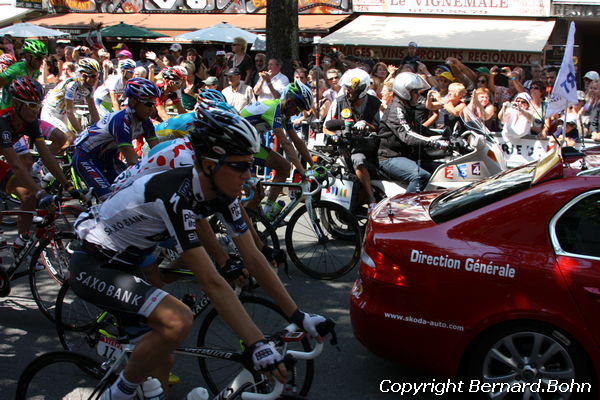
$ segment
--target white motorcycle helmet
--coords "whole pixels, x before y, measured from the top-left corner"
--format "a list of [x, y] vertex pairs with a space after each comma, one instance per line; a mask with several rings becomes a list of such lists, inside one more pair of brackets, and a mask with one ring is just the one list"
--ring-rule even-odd
[[355, 101], [360, 98], [365, 97], [369, 88], [370, 78], [369, 74], [365, 71], [359, 68], [354, 68], [347, 71], [342, 75], [340, 85], [344, 87], [344, 91], [346, 95], [350, 101]]
[[392, 88], [393, 92], [400, 98], [409, 102], [411, 101], [411, 91], [415, 90], [419, 91], [427, 89], [431, 87], [426, 80], [419, 75], [411, 72], [402, 72], [395, 77]]

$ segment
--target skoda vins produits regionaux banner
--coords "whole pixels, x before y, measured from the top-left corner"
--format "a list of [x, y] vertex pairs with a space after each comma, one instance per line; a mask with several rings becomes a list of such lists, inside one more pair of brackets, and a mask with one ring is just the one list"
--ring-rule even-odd
[[[194, 13], [265, 13], [267, 0], [49, 0], [49, 12], [95, 12], [118, 13], [171, 13], [175, 12]], [[351, 12], [351, 0], [298, 0], [298, 12], [304, 14], [338, 14]]]

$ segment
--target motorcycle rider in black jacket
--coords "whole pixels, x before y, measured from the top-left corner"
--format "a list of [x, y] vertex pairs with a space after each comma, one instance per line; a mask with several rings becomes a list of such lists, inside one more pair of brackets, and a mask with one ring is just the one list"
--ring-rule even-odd
[[414, 108], [419, 100], [420, 92], [431, 87], [421, 76], [411, 72], [402, 72], [395, 77], [392, 89], [395, 96], [383, 114], [378, 135], [381, 140], [378, 153], [380, 169], [384, 171], [392, 180], [407, 182], [407, 192], [413, 192], [424, 189], [431, 175], [428, 171], [421, 166], [419, 161], [426, 157], [426, 150], [439, 149], [441, 145], [429, 137], [438, 134], [421, 125], [414, 117]]

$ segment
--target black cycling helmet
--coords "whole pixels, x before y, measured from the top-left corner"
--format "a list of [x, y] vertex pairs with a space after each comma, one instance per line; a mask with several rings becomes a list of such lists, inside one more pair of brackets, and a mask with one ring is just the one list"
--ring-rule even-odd
[[196, 110], [197, 119], [194, 123], [194, 127], [190, 134], [190, 138], [197, 160], [206, 157], [221, 159], [228, 156], [237, 155], [251, 155], [257, 153], [260, 149], [260, 138], [255, 128], [245, 119], [233, 113], [216, 108], [205, 109], [199, 106]]

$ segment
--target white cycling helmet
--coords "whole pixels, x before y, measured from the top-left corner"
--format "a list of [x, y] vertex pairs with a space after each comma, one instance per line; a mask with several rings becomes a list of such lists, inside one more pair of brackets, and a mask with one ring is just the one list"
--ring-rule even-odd
[[123, 59], [118, 61], [118, 68], [122, 70], [132, 70], [136, 68], [136, 64], [134, 60], [130, 59]]
[[411, 101], [411, 91], [416, 90], [420, 91], [431, 87], [420, 75], [410, 72], [402, 72], [395, 77], [392, 88], [393, 92], [399, 97], [407, 101]]
[[[362, 69], [358, 68], [354, 68], [347, 71], [342, 75], [340, 85], [344, 87], [346, 96], [348, 96], [349, 100], [354, 101], [360, 98], [365, 97], [369, 88], [370, 78], [369, 74]], [[350, 93], [348, 89], [352, 91]]]

